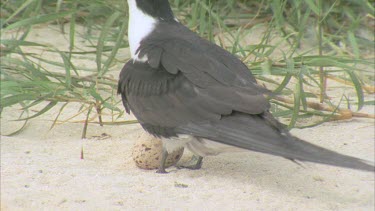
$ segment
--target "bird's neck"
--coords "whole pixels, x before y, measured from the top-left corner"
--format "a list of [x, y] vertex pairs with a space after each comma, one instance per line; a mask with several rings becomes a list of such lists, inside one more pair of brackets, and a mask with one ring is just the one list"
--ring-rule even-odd
[[141, 61], [146, 59], [144, 58], [138, 58], [137, 51], [140, 45], [141, 41], [149, 35], [155, 28], [156, 24], [160, 21], [177, 21], [174, 16], [169, 4], [168, 0], [128, 0], [129, 10], [129, 16], [128, 33], [129, 45], [131, 53], [132, 59]]
[[136, 0], [128, 0], [129, 8], [129, 15], [128, 34], [129, 46], [131, 54], [131, 57], [135, 60], [139, 60], [139, 59], [136, 52], [140, 45], [140, 42], [146, 37], [153, 31], [158, 20], [155, 18], [145, 13], [140, 9], [137, 7]]

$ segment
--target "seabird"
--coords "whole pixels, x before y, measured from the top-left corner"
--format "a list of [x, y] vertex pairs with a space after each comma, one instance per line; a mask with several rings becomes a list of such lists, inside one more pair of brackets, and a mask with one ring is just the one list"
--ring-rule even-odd
[[306, 161], [368, 171], [374, 171], [374, 166], [368, 161], [340, 154], [309, 143], [293, 136], [275, 119], [269, 111], [270, 105], [265, 96], [269, 91], [258, 85], [254, 77], [246, 65], [235, 56], [218, 46], [200, 37], [179, 22], [175, 17], [167, 0], [127, 0], [129, 7], [129, 22], [128, 35], [131, 55], [131, 59], [127, 62], [121, 71], [118, 85], [118, 90], [127, 113], [132, 112], [146, 132], [163, 139], [164, 149], [160, 167], [157, 172], [166, 174], [164, 162], [169, 152], [181, 147], [186, 147], [198, 156], [195, 168], [200, 168], [203, 156], [217, 154], [214, 148], [210, 148], [212, 142], [235, 147], [283, 157], [295, 161]]

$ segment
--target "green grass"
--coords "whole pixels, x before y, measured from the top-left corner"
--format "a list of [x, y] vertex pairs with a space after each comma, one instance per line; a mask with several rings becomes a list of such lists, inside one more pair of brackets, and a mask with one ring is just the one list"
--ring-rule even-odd
[[[257, 0], [251, 1], [241, 0], [171, 0], [174, 12], [181, 22], [202, 36], [214, 42], [235, 54], [245, 62], [256, 76], [260, 84], [264, 84], [281, 96], [271, 100], [273, 115], [285, 119], [289, 128], [312, 126], [341, 115], [339, 107], [348, 107], [358, 111], [365, 105], [373, 105], [373, 100], [366, 101], [364, 96], [374, 91], [374, 3], [363, 0]], [[128, 58], [118, 57], [119, 51], [128, 49], [127, 35], [127, 5], [125, 0], [100, 1], [76, 0], [64, 1], [14, 0], [1, 3], [1, 96], [0, 109], [17, 106], [21, 108], [20, 119], [24, 121], [46, 114], [51, 108], [58, 108], [58, 114], [51, 118], [54, 126], [66, 107], [78, 102], [82, 107], [76, 113], [86, 115], [85, 123], [114, 124], [127, 124], [135, 122], [123, 120], [124, 110], [116, 93], [117, 81], [110, 76], [117, 74]], [[36, 27], [60, 26], [60, 32], [67, 37], [69, 45], [63, 50], [57, 46], [30, 41], [29, 35]], [[356, 94], [355, 100], [343, 95], [339, 102], [331, 100], [327, 93], [327, 78], [351, 85], [346, 89], [352, 89]], [[37, 49], [55, 55], [55, 59], [46, 58], [43, 54], [34, 53], [29, 49]], [[82, 66], [79, 60], [92, 58], [95, 67]], [[243, 42], [250, 37], [254, 37], [257, 31], [262, 31], [254, 43]], [[96, 112], [98, 118], [94, 120], [88, 117]], [[84, 49], [77, 41], [85, 40]], [[313, 105], [318, 102], [323, 104], [319, 107]], [[103, 120], [103, 113], [110, 117]], [[84, 30], [77, 30], [84, 25]]]

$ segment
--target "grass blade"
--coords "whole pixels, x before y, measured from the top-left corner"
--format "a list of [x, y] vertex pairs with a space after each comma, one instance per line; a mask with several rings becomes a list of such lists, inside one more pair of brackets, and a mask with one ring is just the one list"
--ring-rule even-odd
[[39, 116], [45, 113], [55, 106], [58, 103], [55, 101], [53, 101], [51, 102], [41, 110], [35, 114], [26, 118], [17, 119], [20, 121], [28, 120]]
[[358, 106], [357, 110], [359, 110], [363, 108], [364, 104], [364, 98], [363, 89], [360, 81], [356, 74], [353, 71], [347, 70], [347, 72], [349, 75], [353, 83], [357, 94]]
[[62, 18], [71, 15], [72, 12], [70, 11], [65, 11], [67, 12], [62, 12], [54, 14], [40, 15], [33, 17], [32, 17], [25, 19], [19, 21], [9, 25], [2, 30], [6, 31], [15, 29], [32, 25], [44, 23], [48, 22], [55, 21], [60, 18]]

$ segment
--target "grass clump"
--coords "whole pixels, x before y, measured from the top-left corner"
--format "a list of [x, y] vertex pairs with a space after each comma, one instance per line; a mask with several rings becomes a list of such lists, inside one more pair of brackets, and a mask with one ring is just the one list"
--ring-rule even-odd
[[[274, 115], [285, 118], [290, 128], [312, 126], [332, 119], [349, 118], [356, 116], [373, 118], [373, 116], [356, 112], [366, 105], [374, 105], [374, 100], [365, 101], [365, 93], [374, 93], [374, 37], [373, 28], [375, 24], [374, 4], [368, 1], [332, 0], [328, 1], [316, 0], [257, 0], [253, 1], [215, 0], [170, 0], [173, 10], [180, 21], [202, 36], [220, 45], [241, 58], [250, 68], [257, 78], [259, 82], [280, 95], [271, 100]], [[1, 110], [18, 106], [20, 112], [19, 119], [25, 121], [47, 113], [52, 108], [58, 108], [52, 124], [69, 121], [80, 114], [84, 123], [113, 124], [127, 124], [135, 121], [119, 121], [123, 114], [123, 108], [116, 95], [117, 75], [122, 66], [128, 59], [127, 25], [128, 17], [126, 0], [100, 1], [49, 1], [36, 0], [20, 1], [14, 0], [1, 3]], [[65, 46], [31, 39], [34, 30], [43, 27], [52, 28], [65, 37]], [[336, 87], [355, 91], [355, 100], [344, 92], [338, 101], [332, 100], [328, 92], [331, 84], [326, 80], [335, 81]], [[74, 116], [61, 121], [60, 117], [66, 107], [78, 103], [80, 107]], [[89, 65], [83, 65], [82, 60], [89, 61]], [[311, 117], [319, 117], [310, 121]]]

